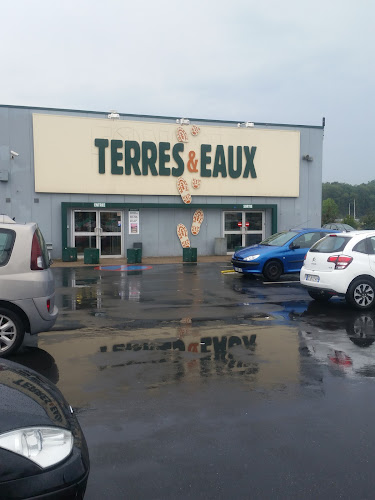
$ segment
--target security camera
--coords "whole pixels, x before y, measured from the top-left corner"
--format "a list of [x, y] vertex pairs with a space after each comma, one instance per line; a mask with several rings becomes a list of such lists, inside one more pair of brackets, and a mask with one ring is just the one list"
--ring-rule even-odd
[[19, 154], [16, 152], [11, 150], [10, 153], [12, 158], [16, 157], [17, 156], [18, 158]]

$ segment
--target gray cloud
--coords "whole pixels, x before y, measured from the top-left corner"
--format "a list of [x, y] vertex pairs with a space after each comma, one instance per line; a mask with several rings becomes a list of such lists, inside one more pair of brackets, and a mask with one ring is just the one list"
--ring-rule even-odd
[[110, 0], [104, 3], [96, 0], [53, 2], [45, 0], [2, 1], [2, 18], [0, 38], [3, 69], [0, 84], [2, 104], [71, 108], [106, 111], [112, 109], [132, 113], [285, 123], [321, 125], [322, 116], [326, 116], [323, 181], [336, 180], [356, 184], [374, 179], [372, 155], [370, 149], [375, 130], [373, 122], [374, 107], [373, 25], [375, 6], [371, 0], [360, 0], [357, 4], [344, 0], [306, 2], [302, 0], [236, 1], [191, 0], [185, 3], [168, 0], [134, 2]]

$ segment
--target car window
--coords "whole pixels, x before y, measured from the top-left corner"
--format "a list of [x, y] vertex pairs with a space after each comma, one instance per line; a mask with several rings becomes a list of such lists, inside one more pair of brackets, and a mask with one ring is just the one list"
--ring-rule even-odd
[[[368, 247], [367, 242], [368, 239], [364, 239], [358, 243], [353, 247], [353, 251], [355, 251], [361, 253], [368, 254], [370, 249], [370, 253], [375, 253], [374, 250], [374, 246], [370, 244]], [[373, 243], [375, 246], [375, 239]]]
[[292, 239], [292, 238], [298, 234], [298, 232], [294, 231], [282, 231], [284, 232], [277, 233], [272, 235], [259, 243], [262, 245], [273, 246], [282, 246]]
[[312, 252], [326, 253], [339, 252], [343, 251], [348, 242], [350, 241], [351, 237], [330, 235], [324, 238], [316, 243], [310, 250]]
[[15, 239], [15, 232], [12, 230], [4, 229], [0, 229], [0, 266], [6, 265], [11, 255]]
[[320, 239], [321, 239], [320, 233], [313, 232], [311, 233], [306, 233], [300, 236], [293, 241], [293, 244], [300, 247], [301, 248], [309, 248]]
[[369, 244], [370, 253], [375, 254], [375, 237], [371, 237], [367, 239], [367, 240]]

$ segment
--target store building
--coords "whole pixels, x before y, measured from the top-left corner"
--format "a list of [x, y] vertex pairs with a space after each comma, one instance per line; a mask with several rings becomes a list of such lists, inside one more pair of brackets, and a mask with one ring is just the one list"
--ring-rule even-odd
[[8, 215], [18, 222], [35, 221], [39, 224], [52, 251], [53, 258], [61, 258], [64, 247], [76, 247], [79, 257], [86, 248], [99, 248], [101, 257], [126, 256], [126, 250], [135, 244], [142, 244], [143, 256], [182, 256], [181, 247], [195, 247], [199, 256], [233, 252], [235, 247], [253, 244], [277, 231], [294, 227], [321, 227], [321, 211], [322, 157], [324, 126], [312, 126], [224, 121], [81, 111], [2, 105], [0, 109], [0, 212]]

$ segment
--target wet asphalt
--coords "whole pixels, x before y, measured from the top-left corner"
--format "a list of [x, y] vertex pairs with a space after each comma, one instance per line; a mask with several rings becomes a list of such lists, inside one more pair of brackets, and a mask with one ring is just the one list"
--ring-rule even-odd
[[278, 283], [265, 282], [259, 278], [247, 278], [232, 272], [228, 263], [210, 263], [100, 267], [54, 268], [59, 318], [53, 330], [27, 339], [23, 348], [13, 359], [37, 370], [55, 383], [75, 409], [89, 445], [91, 468], [86, 496], [87, 500], [118, 499], [369, 499], [374, 497], [375, 432], [375, 312], [356, 312], [338, 298], [323, 306], [314, 302], [300, 286], [296, 275], [287, 276]]

